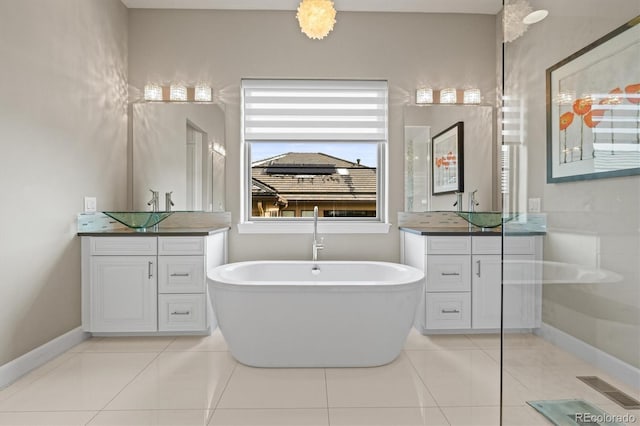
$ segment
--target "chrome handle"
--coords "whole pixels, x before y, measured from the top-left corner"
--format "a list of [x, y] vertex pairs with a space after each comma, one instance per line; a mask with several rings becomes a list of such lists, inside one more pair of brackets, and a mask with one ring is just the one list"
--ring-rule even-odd
[[187, 277], [191, 274], [187, 273], [173, 273], [169, 276], [174, 277]]
[[480, 277], [481, 275], [481, 262], [479, 259], [477, 262], [478, 267], [477, 270], [477, 276]]
[[456, 309], [451, 310], [447, 310], [443, 309], [442, 308], [441, 313], [446, 314], [457, 313], [455, 314], [460, 313], [460, 311]]
[[460, 276], [460, 273], [455, 273], [457, 272], [450, 273], [442, 272], [441, 275], [444, 276]]
[[153, 278], [153, 263], [154, 262], [150, 261], [148, 263], [148, 277], [149, 279]]
[[190, 315], [190, 311], [175, 311], [170, 314], [172, 315]]

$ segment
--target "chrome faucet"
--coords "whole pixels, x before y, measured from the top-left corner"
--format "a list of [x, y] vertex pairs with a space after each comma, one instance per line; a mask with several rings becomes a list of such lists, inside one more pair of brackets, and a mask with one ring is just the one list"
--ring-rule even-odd
[[455, 193], [456, 197], [456, 202], [452, 205], [455, 207], [457, 207], [457, 210], [458, 212], [462, 212], [462, 199], [463, 193], [461, 192], [457, 192]]
[[169, 211], [173, 210], [170, 208], [175, 205], [171, 198], [172, 198], [172, 195], [171, 195], [173, 191], [169, 192], [166, 192], [165, 195], [165, 211]]
[[475, 212], [475, 207], [479, 205], [479, 203], [475, 198], [475, 194], [477, 193], [478, 189], [475, 190], [469, 193], [469, 197], [468, 208], [470, 212]]
[[322, 238], [320, 243], [318, 243], [317, 238], [317, 234], [318, 212], [318, 206], [314, 206], [313, 215], [314, 220], [313, 229], [313, 233], [312, 256], [312, 261], [316, 263], [318, 256], [318, 251], [324, 249], [324, 244], [322, 244]]
[[150, 201], [146, 204], [149, 206], [152, 206], [152, 211], [156, 212], [159, 211], [159, 195], [158, 191], [153, 191], [155, 190], [150, 189], [151, 194], [152, 192], [152, 197]]

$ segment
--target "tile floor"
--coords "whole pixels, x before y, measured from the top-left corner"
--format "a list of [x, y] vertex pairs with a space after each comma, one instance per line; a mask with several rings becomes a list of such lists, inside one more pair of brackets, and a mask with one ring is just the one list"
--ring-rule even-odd
[[[391, 364], [377, 368], [261, 369], [244, 366], [232, 358], [219, 331], [203, 337], [91, 338], [0, 391], [0, 425], [207, 425], [302, 426], [306, 425], [343, 426], [400, 426], [413, 425], [494, 426], [499, 424], [499, 337], [495, 335], [460, 335], [422, 336], [414, 330], [409, 336], [402, 354]], [[532, 334], [509, 335], [505, 340], [504, 373], [504, 425], [532, 426], [551, 424], [526, 404], [526, 400], [583, 398], [614, 414], [625, 414], [623, 410], [576, 379], [575, 375], [599, 375], [640, 400], [640, 391], [622, 384]], [[630, 411], [636, 418], [640, 426], [640, 411]]]

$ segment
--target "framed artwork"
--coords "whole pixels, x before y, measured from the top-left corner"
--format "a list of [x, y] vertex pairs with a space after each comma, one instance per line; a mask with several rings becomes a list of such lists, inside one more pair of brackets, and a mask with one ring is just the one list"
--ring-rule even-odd
[[632, 20], [546, 70], [547, 96], [547, 183], [554, 183], [640, 174], [640, 69], [638, 60], [640, 53], [640, 15]]
[[437, 195], [464, 191], [464, 165], [463, 161], [464, 127], [463, 122], [458, 122], [436, 135], [432, 139], [431, 165], [432, 173], [432, 194]]

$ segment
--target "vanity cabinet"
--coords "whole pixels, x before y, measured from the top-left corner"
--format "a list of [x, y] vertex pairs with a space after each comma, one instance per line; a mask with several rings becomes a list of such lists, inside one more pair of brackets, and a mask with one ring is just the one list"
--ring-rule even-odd
[[216, 324], [207, 295], [206, 270], [226, 262], [226, 231], [204, 236], [82, 236], [82, 322], [85, 331], [94, 333], [117, 334], [156, 334], [205, 333]]
[[493, 332], [501, 328], [501, 299], [504, 304], [504, 328], [519, 329], [529, 329], [539, 327], [540, 323], [541, 271], [540, 262], [535, 262], [542, 259], [540, 236], [505, 236], [504, 241], [505, 248], [504, 281], [503, 287], [503, 264], [502, 257], [503, 242], [501, 236], [455, 236], [421, 235], [401, 231], [402, 251], [402, 263], [425, 270], [426, 282], [424, 299], [420, 301], [415, 323], [417, 328], [425, 334], [452, 331]]

